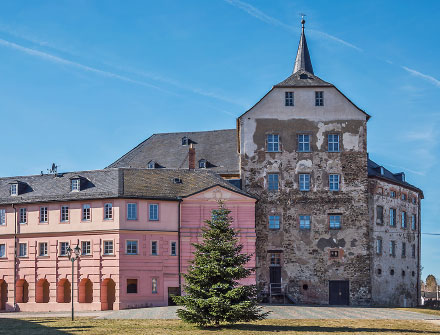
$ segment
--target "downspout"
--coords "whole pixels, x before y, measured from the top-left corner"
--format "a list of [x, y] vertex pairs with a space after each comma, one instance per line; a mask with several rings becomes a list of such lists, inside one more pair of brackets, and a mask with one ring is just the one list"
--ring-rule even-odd
[[14, 285], [13, 289], [14, 295], [13, 297], [14, 301], [14, 311], [17, 311], [16, 294], [16, 290], [17, 270], [17, 210], [13, 203], [12, 205], [11, 205], [14, 210]]
[[420, 284], [421, 270], [421, 199], [419, 194], [418, 219], [418, 252], [417, 259], [418, 257], [417, 264], [417, 306], [421, 305], [421, 288]]
[[181, 295], [181, 233], [180, 229], [181, 221], [181, 204], [182, 200], [181, 197], [178, 197], [178, 228], [178, 254], [178, 281], [179, 287], [178, 294]]

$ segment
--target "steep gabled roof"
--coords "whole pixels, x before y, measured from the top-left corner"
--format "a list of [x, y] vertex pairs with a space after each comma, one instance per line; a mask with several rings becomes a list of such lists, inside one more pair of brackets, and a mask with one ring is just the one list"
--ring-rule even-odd
[[236, 145], [237, 141], [237, 131], [234, 129], [219, 130], [196, 132], [184, 132], [155, 134], [148, 138], [126, 154], [108, 166], [109, 168], [122, 167], [146, 168], [149, 162], [153, 160], [158, 166], [169, 169], [188, 169], [188, 145], [182, 145], [182, 138], [187, 137], [190, 142], [194, 146], [196, 154], [196, 162], [202, 159], [207, 160], [207, 169], [214, 172], [224, 174], [238, 174], [240, 169], [239, 166], [239, 158]]
[[274, 85], [274, 87], [333, 87], [334, 85], [323, 80], [312, 73], [303, 70], [299, 70], [278, 84]]
[[294, 66], [293, 74], [294, 74], [299, 71], [303, 71], [307, 72], [311, 74], [314, 74], [311, 60], [304, 31], [304, 27], [305, 21], [303, 18], [301, 22], [302, 26], [302, 31], [299, 44], [296, 58]]

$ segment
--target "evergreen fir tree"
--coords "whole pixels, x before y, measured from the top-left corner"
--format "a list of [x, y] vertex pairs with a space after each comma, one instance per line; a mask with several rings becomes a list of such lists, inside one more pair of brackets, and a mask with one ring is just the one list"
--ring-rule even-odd
[[268, 313], [263, 313], [256, 301], [256, 285], [239, 285], [238, 281], [248, 277], [253, 270], [245, 268], [245, 264], [251, 259], [251, 255], [241, 253], [243, 246], [238, 241], [238, 232], [231, 227], [232, 219], [229, 215], [230, 211], [225, 208], [223, 203], [219, 201], [219, 208], [212, 211], [212, 219], [205, 221], [206, 227], [202, 228], [203, 243], [193, 244], [196, 250], [187, 274], [182, 274], [185, 280], [184, 295], [173, 297], [176, 303], [185, 307], [185, 309], [178, 309], [177, 314], [183, 321], [197, 324], [201, 326], [214, 325], [218, 326], [221, 322], [234, 323], [240, 321], [260, 320], [266, 318]]

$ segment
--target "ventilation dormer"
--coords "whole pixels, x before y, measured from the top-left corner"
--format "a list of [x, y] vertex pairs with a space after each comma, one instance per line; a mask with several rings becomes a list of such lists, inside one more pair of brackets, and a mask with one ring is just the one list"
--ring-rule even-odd
[[85, 188], [84, 187], [84, 186], [87, 179], [78, 175], [73, 175], [75, 176], [70, 177], [70, 191], [73, 192], [78, 192]]
[[19, 194], [19, 182], [17, 181], [13, 181], [15, 182], [10, 183], [10, 195], [13, 196], [18, 196]]
[[206, 169], [207, 167], [207, 161], [204, 159], [200, 159], [198, 162], [199, 168], [201, 168]]
[[179, 178], [175, 177], [177, 178], [173, 178], [173, 183], [176, 184], [182, 184], [182, 180], [183, 179]]
[[148, 161], [147, 168], [150, 169], [155, 169], [156, 167], [156, 162], [152, 160], [149, 162]]
[[182, 145], [189, 145], [189, 138], [187, 136], [183, 136], [185, 137], [182, 137], [181, 141]]

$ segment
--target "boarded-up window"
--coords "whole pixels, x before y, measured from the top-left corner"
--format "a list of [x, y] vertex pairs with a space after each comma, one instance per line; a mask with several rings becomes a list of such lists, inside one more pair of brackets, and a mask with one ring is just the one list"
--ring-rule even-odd
[[381, 206], [377, 206], [376, 209], [377, 216], [376, 221], [377, 224], [382, 225], [383, 223], [383, 207]]

